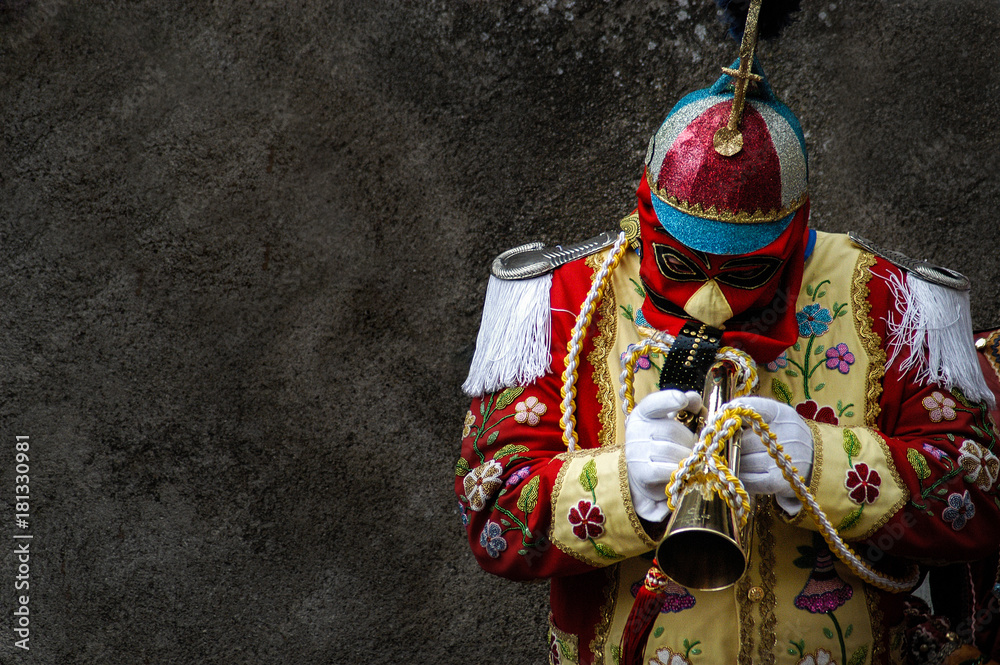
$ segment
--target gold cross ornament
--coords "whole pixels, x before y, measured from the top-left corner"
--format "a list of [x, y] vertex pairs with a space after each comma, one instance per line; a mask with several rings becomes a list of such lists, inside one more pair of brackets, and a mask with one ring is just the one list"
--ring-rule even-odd
[[716, 151], [723, 156], [730, 157], [739, 153], [743, 147], [743, 137], [738, 127], [744, 110], [746, 91], [750, 81], [760, 81], [762, 77], [751, 72], [758, 31], [758, 18], [762, 0], [752, 0], [749, 10], [739, 53], [739, 68], [735, 70], [724, 66], [722, 71], [735, 79], [734, 98], [728, 124], [718, 129], [713, 138], [713, 144]]

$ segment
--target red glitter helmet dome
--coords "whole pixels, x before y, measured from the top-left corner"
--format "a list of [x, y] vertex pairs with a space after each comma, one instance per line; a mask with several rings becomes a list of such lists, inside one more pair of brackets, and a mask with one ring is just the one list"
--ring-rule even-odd
[[[711, 87], [687, 95], [677, 103], [649, 143], [645, 161], [645, 174], [657, 220], [670, 235], [690, 248], [712, 254], [743, 254], [759, 250], [779, 237], [808, 198], [808, 170], [805, 143], [800, 124], [791, 110], [776, 98], [756, 58], [752, 58], [752, 67], [739, 68], [740, 59]], [[745, 99], [735, 82], [746, 78]]]

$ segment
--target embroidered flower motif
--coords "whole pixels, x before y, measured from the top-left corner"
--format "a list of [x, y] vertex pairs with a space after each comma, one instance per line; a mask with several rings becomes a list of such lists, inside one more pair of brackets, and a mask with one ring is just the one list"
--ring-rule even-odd
[[463, 482], [466, 496], [473, 511], [481, 511], [499, 490], [503, 483], [500, 477], [503, 471], [502, 465], [494, 460], [490, 460], [472, 470], [465, 476]]
[[581, 500], [578, 504], [570, 509], [568, 515], [569, 522], [574, 525], [572, 531], [580, 539], [596, 538], [603, 534], [605, 518], [599, 506], [586, 500]]
[[832, 556], [828, 548], [824, 545], [821, 552], [817, 552], [814, 566], [804, 587], [794, 599], [794, 603], [797, 608], [816, 614], [831, 612], [845, 604], [853, 595], [853, 589], [848, 583], [841, 579], [834, 568]]
[[821, 648], [814, 654], [808, 654], [795, 665], [837, 665], [829, 651]]
[[928, 443], [924, 443], [922, 446], [923, 450], [934, 457], [935, 459], [939, 461], [947, 457], [946, 453], [940, 449]]
[[818, 304], [811, 304], [805, 306], [802, 310], [796, 313], [796, 317], [799, 330], [799, 335], [803, 337], [820, 336], [826, 333], [833, 318], [829, 309], [824, 308]]
[[511, 490], [519, 484], [530, 475], [530, 469], [527, 467], [523, 467], [510, 476], [505, 484], [506, 490]]
[[929, 416], [932, 422], [940, 422], [943, 420], [954, 420], [957, 414], [955, 410], [956, 402], [949, 397], [945, 397], [941, 392], [935, 391], [930, 395], [924, 398], [921, 403], [926, 410], [929, 411]]
[[795, 406], [796, 412], [804, 418], [828, 424], [835, 425], [839, 425], [839, 420], [835, 412], [831, 407], [827, 406], [820, 408], [816, 402], [812, 400], [808, 400]]
[[770, 371], [774, 372], [786, 367], [788, 363], [787, 358], [786, 352], [782, 352], [779, 356], [772, 361], [766, 364], [766, 369]]
[[843, 374], [848, 374], [850, 370], [850, 366], [854, 364], [855, 360], [854, 354], [850, 352], [846, 343], [840, 343], [833, 347], [826, 349], [826, 367], [829, 369], [836, 369]]
[[[690, 608], [694, 606], [696, 602], [695, 598], [689, 591], [672, 580], [668, 579], [666, 584], [660, 592], [663, 597], [663, 601], [659, 611], [661, 613], [676, 613]], [[633, 598], [637, 597], [639, 591], [643, 586], [643, 581], [639, 581], [632, 584], [630, 590]]]
[[861, 462], [856, 464], [846, 472], [845, 486], [849, 491], [849, 496], [852, 501], [858, 504], [866, 503], [871, 504], [878, 498], [881, 481], [879, 473], [875, 470], [870, 468], [866, 463]]
[[554, 636], [551, 636], [551, 642], [549, 656], [549, 661], [550, 665], [560, 665], [561, 661], [561, 657], [558, 642]]
[[515, 421], [522, 424], [526, 424], [533, 427], [538, 425], [540, 421], [540, 417], [545, 414], [548, 407], [534, 396], [530, 396], [525, 400], [516, 404], [514, 417]]
[[502, 535], [503, 531], [500, 524], [488, 520], [480, 536], [480, 545], [486, 549], [488, 555], [492, 558], [499, 558], [501, 552], [507, 548], [507, 543]]
[[975, 508], [968, 490], [966, 490], [963, 494], [953, 493], [947, 499], [949, 506], [942, 513], [942, 517], [945, 521], [949, 522], [952, 528], [957, 531], [962, 529], [966, 525], [967, 521], [973, 518], [975, 514]]
[[461, 502], [459, 502], [459, 509], [462, 522], [464, 527], [468, 527], [469, 521], [468, 510], [465, 505]]
[[974, 441], [966, 439], [961, 445], [958, 463], [966, 472], [965, 478], [967, 482], [973, 482], [981, 489], [985, 491], [990, 490], [1000, 474], [1000, 460], [990, 451]]
[[678, 653], [675, 653], [668, 648], [664, 647], [656, 651], [653, 658], [648, 661], [648, 665], [691, 665], [690, 661]]
[[[637, 359], [634, 367], [636, 371], [650, 369], [652, 365], [648, 355], [640, 355]], [[624, 367], [630, 352], [626, 351], [621, 354], [621, 363]]]
[[464, 421], [463, 433], [462, 437], [465, 438], [469, 436], [471, 432], [471, 427], [475, 422], [475, 417], [470, 409], [470, 411], [468, 411]]

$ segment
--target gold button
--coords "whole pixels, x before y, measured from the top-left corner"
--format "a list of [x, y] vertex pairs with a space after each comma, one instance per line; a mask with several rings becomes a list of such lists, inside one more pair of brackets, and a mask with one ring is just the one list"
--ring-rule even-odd
[[764, 597], [764, 591], [760, 586], [755, 586], [749, 589], [747, 596], [751, 602], [758, 602]]

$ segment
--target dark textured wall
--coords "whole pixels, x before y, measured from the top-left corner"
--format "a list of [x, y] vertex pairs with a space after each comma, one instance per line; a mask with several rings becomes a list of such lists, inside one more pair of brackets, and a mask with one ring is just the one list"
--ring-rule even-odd
[[[705, 0], [633, 3], [592, 0], [366, 2], [0, 0], [0, 498], [0, 663], [527, 663], [545, 659], [546, 586], [508, 583], [480, 572], [466, 546], [451, 488], [465, 399], [458, 391], [472, 350], [490, 257], [524, 240], [572, 241], [611, 227], [630, 208], [647, 140], [680, 95], [709, 84], [736, 53]], [[823, 230], [857, 229], [877, 241], [969, 273], [976, 325], [1000, 324], [996, 173], [1000, 172], [1000, 3], [967, 0], [805, 0], [801, 20], [760, 54], [779, 95], [800, 114], [811, 154], [814, 223]], [[14, 436], [31, 436], [31, 652], [13, 648]]]

